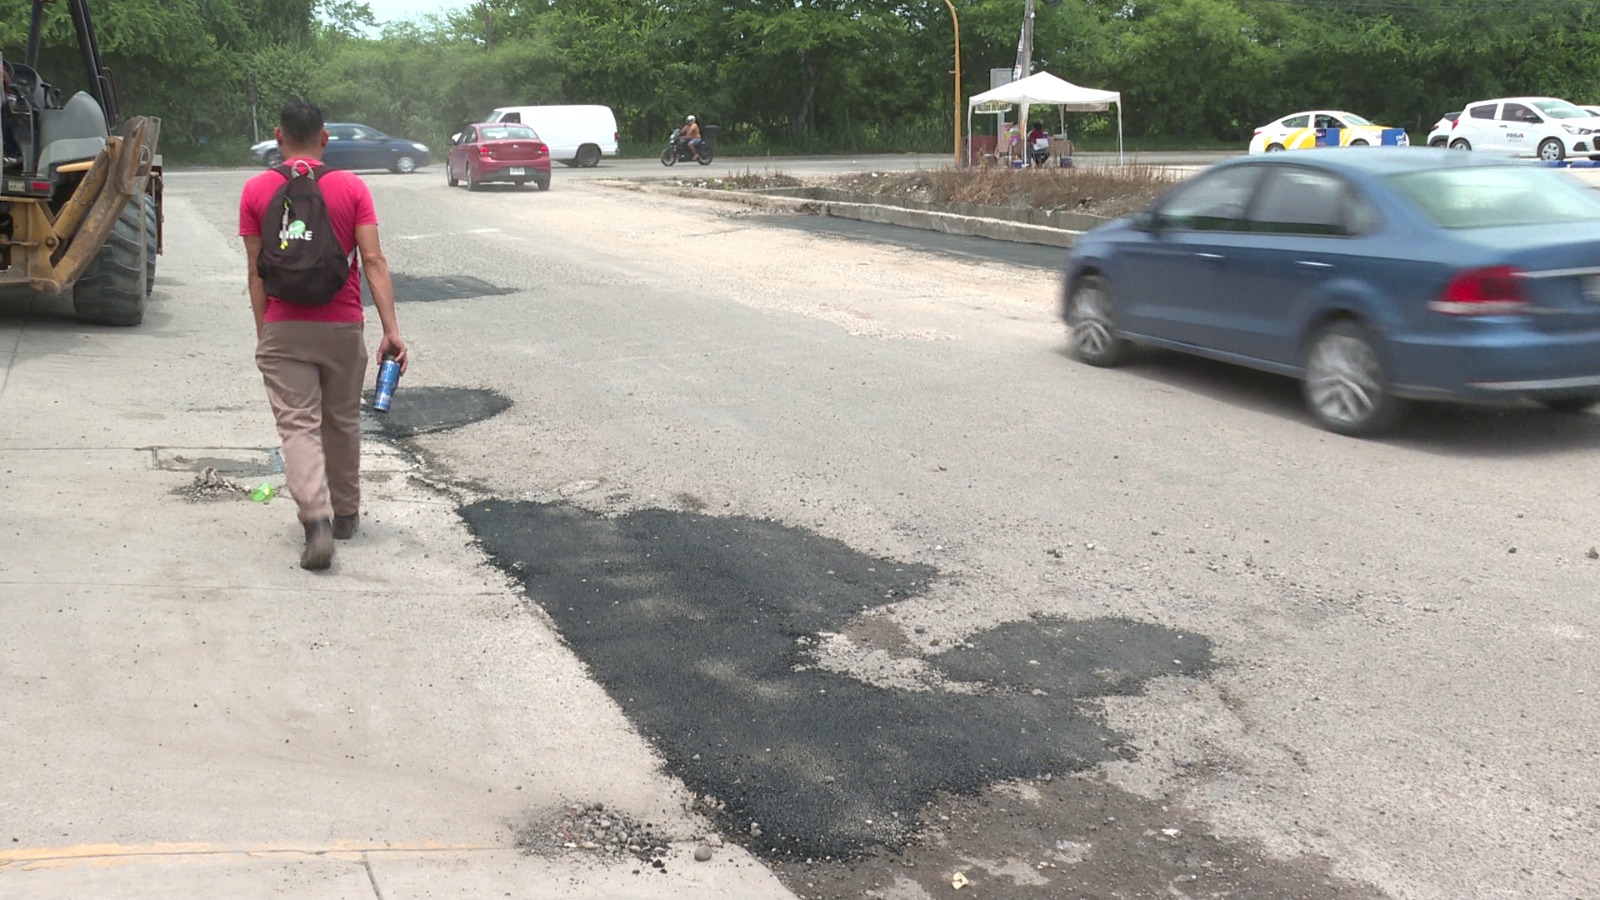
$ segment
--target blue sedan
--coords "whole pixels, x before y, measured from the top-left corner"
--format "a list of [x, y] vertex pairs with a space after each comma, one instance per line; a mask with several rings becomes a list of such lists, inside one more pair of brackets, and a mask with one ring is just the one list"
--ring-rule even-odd
[[1361, 151], [1316, 150], [1223, 162], [1169, 192], [1149, 209], [1089, 232], [1074, 247], [1066, 272], [1063, 308], [1073, 356], [1091, 365], [1112, 366], [1122, 361], [1133, 343], [1182, 351], [1301, 379], [1309, 412], [1327, 429], [1350, 436], [1376, 433], [1394, 422], [1409, 399], [1487, 402], [1527, 399], [1567, 413], [1583, 411], [1600, 402], [1600, 196], [1559, 171], [1479, 155], [1429, 149], [1372, 148]]

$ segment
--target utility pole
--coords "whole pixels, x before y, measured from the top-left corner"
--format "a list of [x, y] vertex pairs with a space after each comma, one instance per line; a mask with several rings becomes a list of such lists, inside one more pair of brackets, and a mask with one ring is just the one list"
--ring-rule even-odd
[[1018, 47], [1016, 62], [1013, 73], [1013, 81], [1028, 77], [1031, 73], [1031, 60], [1033, 48], [1033, 25], [1035, 16], [1034, 5], [1034, 0], [1025, 0], [1025, 12]]
[[957, 12], [951, 0], [944, 0], [952, 18], [954, 37], [954, 56], [953, 60], [954, 88], [953, 108], [954, 112], [954, 165], [958, 167], [962, 166], [965, 155], [963, 152], [961, 116], [962, 112], [960, 28]]
[[260, 139], [259, 132], [258, 97], [255, 76], [250, 72], [246, 72], [246, 97], [251, 113], [254, 142], [259, 143]]
[[[1025, 10], [1018, 50], [1017, 60], [1013, 80], [1020, 80], [1031, 75], [1031, 61], [1033, 49], [1033, 30], [1035, 14], [1034, 0], [1025, 0]], [[1020, 109], [1018, 124], [1019, 129], [1026, 133], [1028, 124], [1029, 104], [1023, 102]]]
[[481, 0], [480, 6], [484, 22], [485, 46], [486, 52], [492, 52], [492, 20], [488, 0]]

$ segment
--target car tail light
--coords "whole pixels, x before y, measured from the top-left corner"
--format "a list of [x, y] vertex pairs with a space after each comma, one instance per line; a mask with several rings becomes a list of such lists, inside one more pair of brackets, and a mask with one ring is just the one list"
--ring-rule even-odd
[[493, 149], [490, 145], [482, 144], [479, 147], [479, 152], [481, 157], [489, 157], [493, 155]]
[[1451, 120], [1450, 125], [1452, 131], [1459, 124], [1460, 118], [1453, 120]]
[[1451, 315], [1504, 315], [1523, 311], [1529, 305], [1522, 289], [1522, 271], [1510, 266], [1495, 266], [1464, 271], [1451, 280], [1438, 299], [1429, 303], [1429, 310]]
[[548, 149], [547, 145], [541, 142], [534, 142], [533, 148], [536, 155], [543, 155], [547, 153]]

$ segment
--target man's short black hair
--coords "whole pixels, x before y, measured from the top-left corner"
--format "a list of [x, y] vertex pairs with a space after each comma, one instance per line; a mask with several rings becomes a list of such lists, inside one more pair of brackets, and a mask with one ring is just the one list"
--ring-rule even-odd
[[315, 105], [303, 100], [289, 102], [280, 112], [279, 125], [284, 137], [297, 144], [309, 143], [317, 139], [324, 127], [324, 119], [322, 111]]

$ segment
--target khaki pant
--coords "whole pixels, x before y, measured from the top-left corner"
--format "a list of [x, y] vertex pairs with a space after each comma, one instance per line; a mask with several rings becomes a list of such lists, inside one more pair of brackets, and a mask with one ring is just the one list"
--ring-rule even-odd
[[289, 491], [297, 504], [302, 522], [358, 513], [360, 504], [359, 464], [360, 456], [359, 412], [367, 362], [362, 323], [277, 322], [264, 324], [255, 357], [277, 423]]

